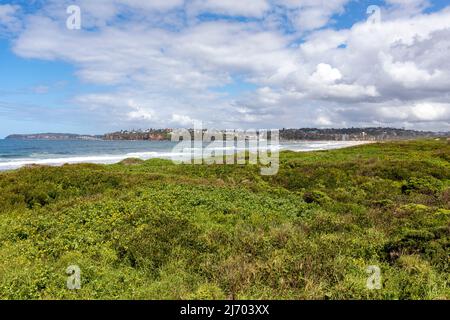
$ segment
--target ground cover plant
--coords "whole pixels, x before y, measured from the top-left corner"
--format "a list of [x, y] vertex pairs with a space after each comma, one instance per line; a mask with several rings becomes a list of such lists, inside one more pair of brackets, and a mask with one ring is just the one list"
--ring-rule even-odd
[[[30, 167], [0, 174], [0, 299], [446, 299], [450, 297], [449, 281], [450, 191], [450, 145], [445, 139], [378, 143], [337, 150], [303, 153], [281, 152], [279, 173], [274, 176], [260, 176], [258, 167], [249, 165], [176, 165], [166, 160], [140, 161], [132, 158], [115, 165], [80, 164], [57, 167]], [[77, 264], [81, 270], [82, 289], [68, 291], [66, 267]], [[369, 265], [380, 266], [382, 289], [370, 291], [366, 285], [368, 275], [366, 270]]]

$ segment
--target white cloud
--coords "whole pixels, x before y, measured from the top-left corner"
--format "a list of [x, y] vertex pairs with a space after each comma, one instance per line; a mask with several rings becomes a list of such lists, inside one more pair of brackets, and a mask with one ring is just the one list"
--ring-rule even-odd
[[[348, 29], [336, 30], [329, 29], [331, 16], [342, 12], [347, 1], [282, 0], [276, 3], [263, 0], [252, 0], [252, 5], [242, 1], [139, 1], [135, 0], [93, 1], [81, 0], [83, 17], [89, 27], [76, 32], [64, 28], [65, 11], [59, 9], [69, 1], [53, 1], [51, 6], [26, 17], [23, 30], [18, 31], [13, 51], [21, 57], [65, 61], [75, 66], [77, 77], [90, 83], [111, 86], [114, 90], [77, 96], [73, 99], [80, 107], [99, 116], [129, 123], [160, 125], [186, 124], [197, 119], [224, 126], [268, 125], [272, 127], [310, 125], [336, 126], [369, 123], [373, 124], [406, 122], [445, 127], [448, 116], [450, 73], [448, 50], [450, 43], [450, 9], [426, 15], [419, 10], [427, 5], [425, 1], [391, 1], [383, 11], [381, 24], [369, 25], [363, 21]], [[255, 88], [241, 94], [222, 93], [216, 89], [234, 84], [239, 87], [242, 83], [250, 84]], [[197, 17], [202, 13], [254, 18], [203, 21]], [[297, 29], [289, 33], [272, 21], [286, 17]], [[124, 12], [136, 19], [121, 20], [116, 17]], [[301, 34], [301, 44], [297, 45]]]
[[316, 70], [313, 74], [312, 73], [311, 80], [320, 84], [334, 84], [337, 80], [341, 80], [342, 76], [341, 72], [337, 69], [332, 67], [328, 64], [323, 63], [319, 63]]
[[174, 114], [172, 114], [171, 121], [173, 124], [180, 125], [183, 127], [193, 127], [195, 120], [186, 115]]
[[212, 13], [233, 16], [256, 17], [261, 17], [266, 11], [270, 9], [270, 6], [267, 0], [251, 0], [250, 2], [239, 0], [229, 0], [225, 1], [209, 0], [194, 0], [192, 4], [188, 7], [190, 8], [192, 14], [193, 12], [200, 13]]
[[392, 57], [382, 54], [381, 59], [384, 71], [395, 81], [402, 84], [406, 87], [410, 87], [412, 88], [420, 86], [430, 82], [440, 77], [442, 73], [440, 70], [434, 70], [430, 72], [426, 70], [418, 68], [414, 62], [410, 61], [394, 62]]
[[[138, 10], [156, 10], [165, 11], [180, 7], [184, 4], [184, 0], [153, 0], [149, 1], [135, 0], [112, 0], [120, 4], [122, 4]], [[112, 2], [110, 0], [104, 0], [107, 2]]]
[[18, 13], [20, 9], [20, 7], [16, 5], [7, 4], [1, 5], [0, 3], [0, 37], [3, 33], [18, 32], [21, 26], [21, 23], [17, 16]]
[[329, 126], [333, 124], [333, 122], [326, 116], [322, 116], [324, 115], [320, 116], [319, 116], [316, 122], [314, 123], [320, 126]]
[[132, 99], [128, 101], [128, 106], [134, 111], [132, 111], [127, 114], [130, 120], [143, 120], [147, 121], [155, 119], [154, 118], [154, 111], [147, 108], [143, 108], [133, 100]]
[[289, 11], [288, 15], [289, 15], [294, 25], [301, 31], [305, 31], [317, 29], [327, 25], [333, 15], [343, 13], [345, 4], [351, 1], [349, 0], [336, 0], [332, 1], [322, 0], [280, 0], [278, 3], [285, 6]]
[[418, 103], [411, 108], [412, 113], [418, 120], [431, 121], [436, 121], [436, 120], [440, 121], [445, 120], [450, 121], [450, 104], [432, 103]]
[[450, 121], [450, 104], [448, 103], [430, 102], [427, 101], [423, 102], [418, 102], [411, 105], [399, 105], [388, 107], [384, 107], [380, 108], [379, 113], [384, 117], [388, 118], [392, 120], [399, 120], [415, 122], [428, 122], [441, 121], [446, 122]]

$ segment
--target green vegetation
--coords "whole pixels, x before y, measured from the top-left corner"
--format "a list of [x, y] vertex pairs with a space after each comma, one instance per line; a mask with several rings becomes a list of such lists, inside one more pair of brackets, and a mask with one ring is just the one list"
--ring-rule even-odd
[[[32, 167], [0, 174], [0, 299], [343, 299], [449, 299], [450, 191], [450, 145], [445, 141], [423, 141], [378, 143], [339, 150], [305, 153], [285, 152], [281, 154], [280, 172], [275, 176], [262, 177], [257, 166], [216, 165], [208, 166], [175, 165], [165, 160], [138, 161], [134, 159], [114, 165], [68, 165], [60, 167]], [[81, 290], [67, 290], [65, 270], [70, 265], [80, 265], [82, 285]], [[366, 289], [368, 265], [377, 265], [381, 268], [382, 290]]]

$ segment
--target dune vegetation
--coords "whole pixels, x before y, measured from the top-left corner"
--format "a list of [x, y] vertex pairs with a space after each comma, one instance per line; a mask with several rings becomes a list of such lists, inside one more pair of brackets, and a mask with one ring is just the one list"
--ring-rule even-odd
[[[448, 299], [450, 274], [450, 145], [445, 139], [416, 141], [376, 143], [338, 150], [302, 153], [282, 152], [279, 174], [272, 176], [261, 176], [258, 167], [251, 165], [176, 165], [169, 161], [156, 159], [147, 161], [132, 159], [113, 165], [80, 164], [57, 167], [34, 166], [0, 174], [0, 299]], [[81, 289], [68, 290], [66, 268], [75, 264], [81, 268]], [[367, 266], [379, 266], [382, 288], [373, 290], [367, 288]]]

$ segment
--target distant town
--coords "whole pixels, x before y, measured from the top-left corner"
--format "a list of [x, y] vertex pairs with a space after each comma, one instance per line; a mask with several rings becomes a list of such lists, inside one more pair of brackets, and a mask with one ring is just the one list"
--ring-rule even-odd
[[[374, 127], [375, 128], [355, 128], [333, 129], [304, 128], [300, 129], [280, 129], [280, 140], [313, 140], [317, 141], [321, 140], [344, 141], [373, 141], [396, 140], [404, 140], [422, 138], [445, 137], [450, 136], [450, 132], [436, 132], [408, 130], [406, 129]], [[104, 140], [108, 141], [125, 140], [169, 141], [174, 129], [165, 129], [125, 130], [99, 135], [87, 135], [60, 133], [19, 134], [8, 135], [5, 139], [14, 140], [84, 140], [88, 141], [93, 140]]]

